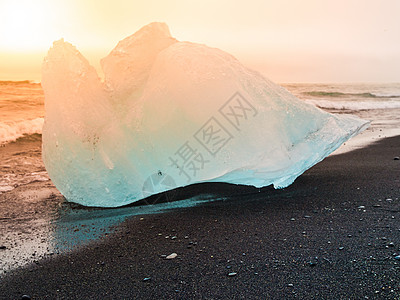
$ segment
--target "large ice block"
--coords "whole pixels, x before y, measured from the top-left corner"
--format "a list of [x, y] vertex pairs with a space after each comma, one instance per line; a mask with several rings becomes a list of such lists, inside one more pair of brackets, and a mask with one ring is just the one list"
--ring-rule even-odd
[[167, 190], [199, 182], [224, 182], [262, 187], [273, 184], [277, 188], [287, 187], [306, 170], [323, 159], [348, 139], [368, 127], [368, 122], [352, 116], [330, 114], [301, 101], [284, 89], [244, 66], [232, 56], [218, 49], [190, 42], [179, 42], [170, 36], [168, 27], [162, 23], [151, 23], [121, 42], [102, 62], [105, 78], [104, 83], [100, 80], [95, 70], [72, 45], [62, 40], [54, 42], [43, 64], [42, 85], [44, 89], [46, 114], [43, 132], [43, 159], [47, 170], [54, 183], [67, 200], [89, 206], [113, 207], [125, 205]]

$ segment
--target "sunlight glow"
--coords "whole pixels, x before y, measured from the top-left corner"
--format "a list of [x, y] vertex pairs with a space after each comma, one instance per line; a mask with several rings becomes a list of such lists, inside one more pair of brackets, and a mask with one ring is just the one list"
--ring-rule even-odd
[[25, 80], [27, 73], [36, 73], [35, 80], [40, 78], [41, 61], [54, 41], [63, 38], [78, 48], [99, 71], [99, 62], [117, 42], [145, 25], [155, 21], [167, 23], [173, 35], [180, 41], [190, 40], [218, 48], [232, 54], [240, 60], [275, 81], [283, 82], [380, 81], [400, 81], [400, 19], [398, 15], [400, 8], [400, 0], [351, 0], [324, 1], [314, 0], [282, 0], [278, 1], [248, 0], [231, 1], [227, 0], [205, 0], [201, 1], [175, 0], [162, 1], [158, 0], [135, 1], [124, 0], [0, 0], [0, 79], [18, 78]]
[[5, 50], [17, 51], [36, 50], [42, 48], [47, 42], [47, 40], [51, 40], [51, 35], [52, 29], [48, 27], [49, 15], [51, 15], [52, 9], [50, 5], [42, 2], [39, 6], [35, 1], [23, 0], [7, 0], [0, 2], [0, 18], [1, 22], [0, 33], [0, 49]]

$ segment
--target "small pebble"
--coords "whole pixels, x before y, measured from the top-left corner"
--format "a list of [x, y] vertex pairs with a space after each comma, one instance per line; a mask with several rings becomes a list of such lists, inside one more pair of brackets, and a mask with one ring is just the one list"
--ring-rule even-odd
[[151, 277], [147, 277], [143, 279], [144, 283], [146, 281], [150, 281], [151, 279]]
[[338, 250], [343, 250], [345, 248], [343, 247], [339, 247]]
[[178, 256], [177, 253], [173, 253], [169, 255], [165, 258], [168, 259], [174, 259]]
[[236, 272], [232, 272], [227, 274], [229, 275], [227, 276], [232, 277], [237, 275], [237, 273]]
[[395, 158], [394, 156], [394, 160], [400, 160], [400, 157], [396, 156]]
[[398, 255], [396, 256], [395, 257], [396, 260], [400, 260], [400, 255]]
[[365, 209], [365, 206], [362, 205], [357, 208], [359, 209]]
[[0, 248], [0, 250], [4, 250], [8, 248], [7, 247], [3, 245], [1, 245]]
[[20, 298], [23, 300], [29, 300], [32, 298], [28, 295], [24, 295]]

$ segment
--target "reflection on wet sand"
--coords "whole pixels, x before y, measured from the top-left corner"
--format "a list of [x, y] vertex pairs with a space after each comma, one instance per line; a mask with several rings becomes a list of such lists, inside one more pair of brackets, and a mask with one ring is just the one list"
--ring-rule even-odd
[[176, 208], [190, 207], [206, 201], [215, 200], [213, 196], [204, 194], [195, 196], [189, 193], [181, 197], [177, 196], [176, 191], [153, 196], [133, 206], [109, 209], [83, 207], [66, 201], [53, 185], [49, 182], [37, 182], [16, 188], [12, 191], [0, 194], [0, 229], [2, 233], [0, 237], [0, 276], [13, 269], [32, 263], [40, 264], [40, 260], [46, 257], [72, 251], [113, 232], [114, 228], [121, 223], [128, 217], [157, 213]]

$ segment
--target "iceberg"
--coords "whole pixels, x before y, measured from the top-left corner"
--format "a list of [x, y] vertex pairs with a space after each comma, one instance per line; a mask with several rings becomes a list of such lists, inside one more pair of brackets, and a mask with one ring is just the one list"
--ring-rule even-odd
[[300, 100], [283, 88], [244, 66], [233, 56], [223, 51], [200, 44], [177, 41], [164, 23], [151, 23], [120, 42], [101, 63], [104, 73], [104, 80], [100, 79], [96, 71], [74, 46], [62, 40], [54, 42], [43, 63], [42, 72], [42, 84], [45, 95], [45, 120], [43, 130], [43, 159], [50, 178], [67, 200], [87, 206], [114, 207], [126, 205], [164, 191], [200, 182], [222, 182], [260, 187], [272, 185], [276, 188], [285, 188], [306, 170], [323, 159], [347, 140], [368, 127], [368, 122], [353, 116], [330, 114]]

